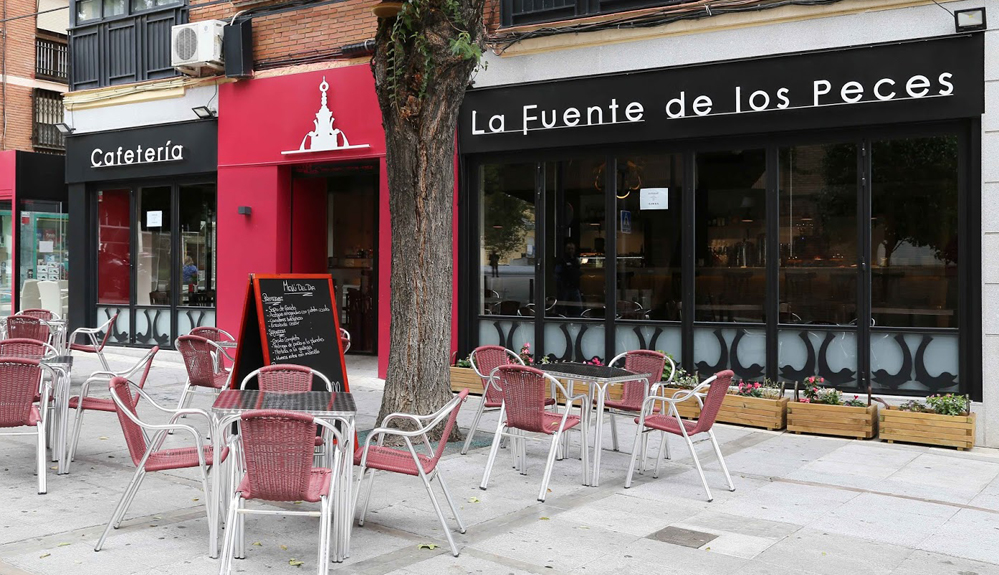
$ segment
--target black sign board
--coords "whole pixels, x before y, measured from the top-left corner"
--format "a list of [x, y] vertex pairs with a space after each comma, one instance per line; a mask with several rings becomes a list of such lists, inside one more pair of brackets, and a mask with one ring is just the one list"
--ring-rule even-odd
[[909, 42], [670, 68], [468, 91], [462, 104], [459, 131], [462, 153], [471, 153], [718, 136], [974, 117], [984, 112], [984, 34], [975, 34]]
[[66, 182], [70, 183], [167, 176], [216, 172], [218, 163], [218, 136], [217, 121], [213, 119], [72, 135], [66, 138]]
[[[339, 383], [344, 391], [349, 391], [347, 380], [332, 278], [329, 274], [282, 274], [278, 275], [251, 275], [245, 301], [232, 383], [233, 387], [238, 387], [247, 374], [262, 366], [276, 364], [295, 364], [309, 367], [323, 374], [332, 382]], [[317, 378], [314, 382], [314, 390], [324, 390], [322, 381]]]

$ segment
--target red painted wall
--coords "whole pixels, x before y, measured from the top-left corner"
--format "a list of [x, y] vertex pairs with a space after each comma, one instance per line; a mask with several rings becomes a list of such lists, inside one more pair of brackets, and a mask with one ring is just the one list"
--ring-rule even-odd
[[[369, 65], [359, 65], [224, 84], [219, 87], [219, 146], [218, 199], [219, 246], [218, 275], [218, 326], [233, 331], [238, 329], [248, 273], [326, 270], [326, 195], [308, 187], [298, 178], [292, 203], [291, 172], [294, 167], [338, 162], [377, 161], [379, 165], [379, 229], [378, 248], [379, 284], [377, 298], [379, 318], [379, 376], [384, 378], [388, 361], [391, 254], [391, 233], [383, 127]], [[328, 82], [327, 105], [334, 118], [334, 127], [342, 131], [351, 145], [368, 147], [321, 152], [281, 153], [299, 150], [306, 135], [312, 130], [322, 95], [319, 84]], [[252, 216], [237, 215], [238, 206], [251, 206]], [[452, 341], [456, 343], [456, 316], [452, 323]]]

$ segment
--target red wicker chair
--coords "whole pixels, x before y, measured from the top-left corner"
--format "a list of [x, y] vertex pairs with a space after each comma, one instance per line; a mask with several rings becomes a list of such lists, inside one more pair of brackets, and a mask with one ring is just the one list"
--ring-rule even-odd
[[[183, 415], [202, 415], [206, 420], [211, 431], [212, 418], [206, 412], [195, 409], [169, 410], [153, 402], [146, 393], [123, 377], [114, 377], [109, 384], [111, 395], [132, 461], [136, 468], [134, 475], [116, 507], [108, 524], [95, 547], [95, 551], [100, 551], [111, 529], [119, 527], [147, 472], [183, 469], [196, 467], [200, 469], [203, 492], [202, 498], [205, 503], [209, 522], [214, 516], [209, 496], [208, 475], [209, 467], [225, 461], [229, 450], [224, 448], [216, 461], [212, 446], [204, 444], [201, 432], [188, 425], [176, 423], [176, 419]], [[157, 410], [172, 415], [167, 424], [153, 425], [140, 420], [137, 413], [138, 398], [142, 398]], [[195, 447], [160, 449], [167, 431], [185, 431], [194, 438]], [[146, 432], [155, 432], [151, 439], [147, 439]]]
[[6, 320], [6, 329], [7, 339], [28, 339], [48, 343], [50, 339], [50, 330], [47, 324], [39, 318], [25, 315], [11, 315]]
[[[612, 359], [607, 365], [614, 367], [622, 367], [630, 372], [653, 375], [647, 382], [645, 379], [623, 382], [622, 398], [618, 400], [606, 400], [604, 404], [608, 411], [614, 452], [619, 450], [618, 434], [615, 415], [622, 415], [633, 416], [641, 412], [643, 401], [647, 396], [651, 387], [660, 382], [666, 363], [670, 365], [670, 374], [666, 381], [670, 382], [675, 374], [675, 365], [669, 357], [656, 351], [646, 350], [634, 350], [620, 354]], [[645, 450], [647, 443], [643, 442], [642, 446]]]
[[[390, 414], [382, 420], [381, 425], [369, 434], [362, 449], [354, 453], [354, 463], [360, 467], [355, 497], [360, 497], [361, 484], [366, 472], [370, 470], [367, 494], [357, 525], [363, 526], [372, 493], [376, 470], [421, 477], [443, 528], [453, 554], [457, 557], [459, 552], [438, 501], [431, 487], [431, 482], [437, 478], [461, 533], [467, 532], [438, 466], [445, 448], [447, 439], [455, 425], [461, 405], [467, 398], [468, 389], [464, 389], [456, 396], [435, 413], [424, 416], [400, 413]], [[406, 449], [395, 449], [382, 445], [387, 434], [403, 438]], [[417, 429], [407, 431], [387, 427], [393, 419], [408, 419]], [[436, 448], [431, 445], [427, 433], [445, 421], [441, 438]], [[422, 439], [427, 453], [418, 453], [411, 438]], [[377, 439], [377, 446], [371, 443]]]
[[308, 367], [291, 364], [275, 364], [252, 371], [241, 382], [240, 389], [246, 389], [248, 383], [254, 379], [257, 379], [257, 388], [262, 391], [277, 392], [307, 392], [312, 390], [313, 378], [318, 377], [325, 385], [327, 391], [341, 391], [339, 384], [334, 385], [325, 375]]
[[[708, 435], [725, 476], [730, 490], [734, 491], [735, 487], [723, 458], [720, 448], [712, 429], [721, 406], [734, 374], [730, 369], [716, 374], [692, 390], [678, 392], [671, 398], [664, 397], [653, 392], [645, 399], [640, 417], [635, 419], [641, 433], [637, 433], [625, 485], [626, 489], [631, 486], [634, 471], [639, 453], [639, 442], [645, 434], [658, 430], [663, 433], [655, 470], [653, 477], [658, 477], [663, 458], [670, 458], [667, 434], [683, 437], [686, 442], [708, 498], [709, 503], [713, 499], [702, 468], [690, 437], [703, 433]], [[677, 411], [676, 404], [694, 398], [701, 406], [700, 416], [696, 422], [682, 419]], [[661, 403], [668, 406], [668, 410], [665, 414], [653, 410], [656, 403]]]
[[[222, 420], [223, 427], [233, 422], [238, 423], [241, 448], [245, 465], [245, 473], [231, 497], [221, 558], [220, 575], [229, 574], [233, 556], [245, 558], [244, 516], [250, 513], [315, 516], [320, 517], [318, 570], [321, 575], [329, 572], [332, 510], [331, 493], [335, 477], [331, 468], [313, 467], [313, 442], [318, 426], [322, 427], [324, 435], [330, 434], [337, 445], [345, 445], [335, 426], [306, 414], [277, 410], [256, 410]], [[288, 502], [302, 501], [320, 504], [320, 511], [285, 511], [245, 509], [245, 502], [249, 500]], [[338, 451], [334, 469], [344, 461], [340, 458], [347, 456]]]
[[32, 317], [46, 321], [57, 319], [55, 320], [61, 319], [58, 314], [46, 309], [34, 308], [28, 308], [30, 309], [25, 309], [17, 313], [16, 315], [20, 315]]
[[[585, 418], [589, 410], [585, 408], [586, 394], [571, 396], [560, 382], [548, 374], [530, 367], [514, 365], [507, 365], [496, 368], [492, 373], [492, 382], [503, 394], [500, 418], [480, 487], [486, 489], [502, 436], [511, 437], [511, 446], [521, 474], [526, 474], [526, 439], [545, 439], [551, 436], [551, 444], [538, 498], [539, 501], [545, 501], [548, 485], [562, 435], [568, 429], [578, 427], [581, 433], [583, 476], [583, 485], [589, 484], [588, 444], [587, 435], [588, 422]], [[564, 411], [560, 413], [556, 404], [548, 411], [545, 391], [549, 386], [566, 397]], [[569, 414], [576, 400], [583, 417]], [[540, 434], [540, 438], [531, 437], [510, 430]]]
[[228, 385], [232, 373], [221, 364], [220, 357], [226, 353], [217, 343], [209, 339], [194, 335], [186, 335], [178, 338], [175, 343], [175, 347], [181, 354], [184, 360], [188, 376], [178, 404], [178, 409], [183, 409], [190, 398], [190, 394], [198, 390], [205, 390], [215, 395]]
[[524, 365], [523, 361], [515, 352], [500, 346], [481, 346], [472, 351], [469, 357], [472, 368], [482, 381], [483, 387], [483, 395], [470, 427], [461, 451], [462, 456], [466, 454], [471, 444], [483, 413], [487, 410], [497, 410], [502, 406], [503, 396], [501, 391], [492, 384], [489, 376], [496, 368], [502, 365]]
[[[46, 436], [43, 419], [35, 402], [35, 397], [42, 383], [42, 371], [44, 367], [35, 359], [5, 357], [0, 360], [0, 429], [24, 427], [35, 427], [33, 432], [5, 432], [0, 435], [24, 435], [35, 434], [37, 438], [36, 458], [38, 487], [38, 494], [47, 493], [46, 472]], [[48, 403], [49, 387], [44, 385], [41, 393], [43, 405]]]
[[[85, 353], [92, 353], [97, 355], [105, 371], [110, 372], [111, 370], [103, 351], [107, 343], [118, 318], [119, 314], [116, 313], [100, 326], [95, 328], [79, 328], [72, 332], [67, 340], [70, 350]], [[89, 343], [79, 343], [80, 336], [85, 336]]]
[[[40, 360], [54, 357], [58, 355], [58, 351], [51, 345], [34, 339], [6, 339], [0, 341], [0, 358], [18, 358]], [[54, 398], [51, 394], [55, 391], [50, 389], [49, 401], [42, 404], [42, 386], [40, 386], [34, 397], [34, 401], [45, 408], [41, 411], [41, 415], [47, 426], [48, 433], [52, 433], [52, 424], [54, 420], [49, 417], [52, 412]], [[52, 367], [50, 370], [43, 372], [43, 381], [45, 373], [52, 373]]]
[[218, 356], [221, 367], [226, 367], [225, 360], [230, 366], [234, 361], [234, 355], [230, 353], [234, 348], [225, 348], [226, 344], [236, 344], [236, 338], [227, 331], [217, 327], [206, 326], [193, 328], [188, 334], [203, 337], [218, 344], [221, 352]]
[[343, 348], [343, 352], [346, 353], [348, 352], [351, 346], [351, 337], [349, 332], [345, 328], [340, 328], [340, 333], [341, 343]]
[[[106, 385], [115, 377], [123, 377], [131, 381], [138, 375], [138, 388], [143, 389], [149, 373], [153, 359], [159, 350], [159, 346], [154, 346], [134, 365], [128, 369], [120, 372], [101, 371], [93, 372], [89, 378], [82, 384], [80, 394], [70, 398], [69, 407], [76, 410], [74, 427], [69, 457], [71, 463], [75, 458], [84, 414], [86, 410], [115, 413], [116, 409], [113, 399], [93, 397], [89, 396], [91, 385], [96, 382], [100, 382]], [[137, 393], [134, 398], [134, 402], [138, 401]]]

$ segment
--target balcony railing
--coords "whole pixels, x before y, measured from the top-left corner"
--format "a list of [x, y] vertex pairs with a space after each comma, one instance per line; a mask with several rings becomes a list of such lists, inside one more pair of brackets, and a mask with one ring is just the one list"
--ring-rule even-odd
[[570, 19], [651, 7], [666, 6], [680, 3], [683, 0], [501, 0], [501, 20], [503, 26], [514, 26]]
[[64, 121], [64, 110], [61, 93], [38, 89], [34, 89], [34, 109], [33, 144], [36, 150], [65, 151], [65, 142], [64, 137], [54, 125]]
[[68, 48], [67, 44], [43, 38], [36, 38], [36, 63], [35, 72], [36, 78], [64, 83], [68, 82]]

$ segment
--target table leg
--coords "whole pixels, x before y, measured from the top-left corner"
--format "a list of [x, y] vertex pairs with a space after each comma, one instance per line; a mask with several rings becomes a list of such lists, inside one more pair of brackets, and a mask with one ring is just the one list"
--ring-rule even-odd
[[[211, 485], [210, 492], [205, 496], [209, 498], [208, 506], [209, 542], [209, 554], [211, 558], [218, 558], [220, 554], [218, 542], [219, 523], [218, 519], [220, 515], [219, 508], [222, 499], [220, 494], [222, 474], [226, 472], [218, 465], [214, 465], [211, 474]], [[212, 423], [213, 428], [212, 435], [213, 458], [217, 458], [222, 451], [221, 438], [223, 434], [223, 430], [219, 424], [217, 420]], [[230, 453], [226, 465], [235, 464], [232, 460], [235, 454]], [[235, 526], [229, 525], [226, 529], [233, 529]]]
[[[69, 371], [68, 370], [57, 375], [57, 379], [61, 380], [55, 408], [56, 410], [58, 426], [56, 441], [58, 448], [58, 469], [57, 474], [68, 474], [69, 470], [67, 432], [69, 428], [69, 399], [71, 383]], [[53, 449], [54, 453], [56, 448], [54, 445]]]
[[595, 410], [596, 419], [594, 429], [593, 471], [591, 475], [591, 487], [599, 487], [599, 479], [602, 445], [602, 438], [603, 416], [607, 384], [595, 383], [597, 400]]

